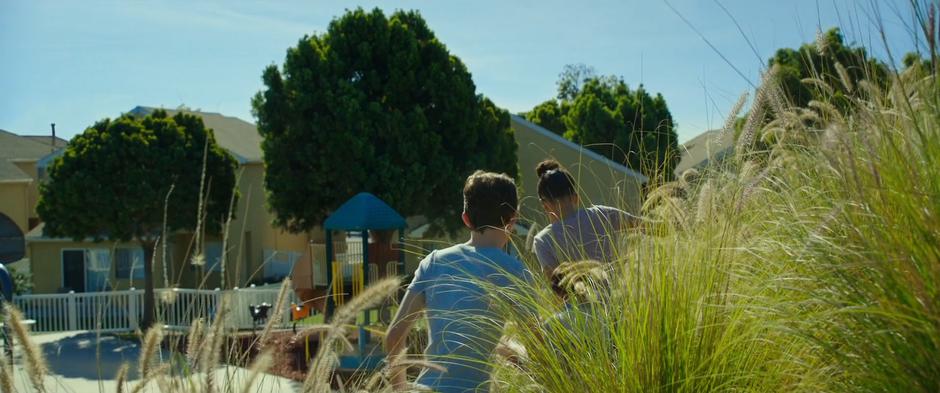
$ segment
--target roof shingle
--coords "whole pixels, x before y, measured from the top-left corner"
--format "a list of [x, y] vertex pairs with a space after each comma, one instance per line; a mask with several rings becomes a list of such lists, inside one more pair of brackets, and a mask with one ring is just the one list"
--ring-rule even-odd
[[[242, 119], [227, 116], [217, 113], [186, 110], [164, 109], [171, 116], [183, 112], [201, 117], [206, 127], [212, 129], [217, 143], [231, 153], [241, 162], [262, 162], [261, 137], [255, 125]], [[137, 116], [145, 116], [160, 108], [137, 106], [128, 113]]]
[[9, 160], [38, 160], [46, 155], [50, 154], [53, 150], [50, 145], [43, 144], [10, 132], [4, 130], [0, 130], [0, 159]]

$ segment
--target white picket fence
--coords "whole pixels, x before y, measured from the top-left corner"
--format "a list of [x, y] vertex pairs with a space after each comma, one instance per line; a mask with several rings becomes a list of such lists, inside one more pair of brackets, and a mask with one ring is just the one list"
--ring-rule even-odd
[[[14, 304], [24, 313], [25, 317], [36, 321], [31, 329], [37, 332], [52, 332], [82, 330], [109, 332], [133, 331], [138, 328], [143, 314], [144, 290], [132, 289], [123, 291], [80, 293], [25, 295], [14, 297]], [[264, 303], [273, 305], [268, 316], [273, 316], [279, 290], [279, 285], [229, 290], [211, 290], [168, 288], [155, 290], [156, 320], [172, 329], [186, 329], [198, 318], [210, 320], [214, 319], [223, 298], [228, 296], [230, 308], [226, 326], [236, 329], [253, 329], [253, 321], [249, 312], [249, 306]], [[288, 308], [291, 302], [298, 302], [292, 290], [285, 304], [279, 326], [288, 326], [290, 314]]]

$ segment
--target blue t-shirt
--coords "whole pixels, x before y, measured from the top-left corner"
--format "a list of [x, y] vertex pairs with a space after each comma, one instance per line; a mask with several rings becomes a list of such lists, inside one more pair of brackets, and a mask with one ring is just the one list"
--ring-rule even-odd
[[416, 382], [439, 392], [461, 392], [488, 391], [489, 370], [488, 359], [502, 333], [502, 323], [492, 311], [481, 282], [485, 282], [498, 287], [515, 287], [520, 282], [529, 282], [532, 276], [521, 262], [497, 248], [477, 248], [464, 243], [433, 252], [421, 261], [408, 288], [410, 292], [424, 294], [426, 302], [426, 315], [429, 325], [429, 342], [425, 352], [426, 359], [447, 368], [446, 372], [427, 370]]

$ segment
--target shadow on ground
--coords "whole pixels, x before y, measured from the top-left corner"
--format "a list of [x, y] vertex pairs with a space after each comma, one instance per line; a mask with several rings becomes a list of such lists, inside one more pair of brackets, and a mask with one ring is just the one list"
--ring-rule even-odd
[[86, 332], [42, 344], [41, 349], [52, 372], [66, 378], [80, 378], [92, 380], [114, 379], [118, 370], [123, 363], [127, 363], [131, 366], [128, 379], [137, 379], [137, 364], [140, 352], [139, 343], [121, 339], [108, 335], [99, 336], [94, 333]]

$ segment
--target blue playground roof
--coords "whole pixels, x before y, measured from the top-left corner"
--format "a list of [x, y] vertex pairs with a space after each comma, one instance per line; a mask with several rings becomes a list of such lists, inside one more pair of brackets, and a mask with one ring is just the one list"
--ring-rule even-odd
[[326, 219], [323, 227], [327, 230], [351, 230], [355, 231], [399, 229], [406, 227], [406, 222], [400, 214], [379, 198], [367, 192], [363, 192], [356, 195], [343, 204]]

